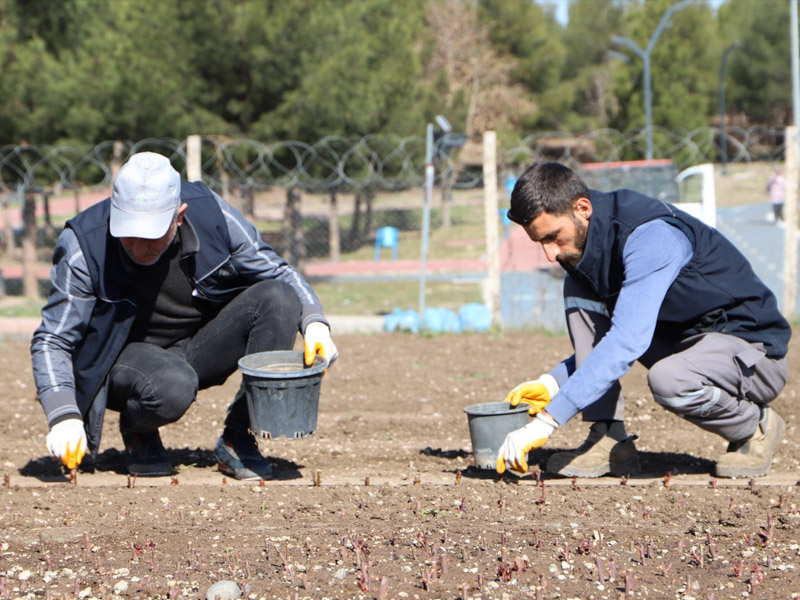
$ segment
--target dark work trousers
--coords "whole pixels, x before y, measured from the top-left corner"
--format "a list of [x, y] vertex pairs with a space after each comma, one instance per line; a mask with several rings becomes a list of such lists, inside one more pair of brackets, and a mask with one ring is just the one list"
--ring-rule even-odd
[[[760, 407], [774, 400], [786, 384], [787, 376], [787, 360], [768, 358], [762, 344], [749, 342], [731, 335], [712, 332], [692, 336], [676, 342], [654, 338], [650, 347], [638, 361], [648, 369], [648, 383], [656, 401], [665, 408], [689, 421], [730, 441], [738, 441], [755, 433], [760, 416]], [[569, 276], [565, 279], [564, 294], [567, 325], [575, 353], [576, 367], [580, 366], [586, 357], [609, 330], [612, 323], [606, 307], [587, 286], [578, 283]], [[624, 418], [624, 400], [619, 382], [615, 382], [609, 391], [583, 410], [582, 417], [585, 422]]]
[[[188, 409], [195, 399], [198, 390], [221, 384], [236, 370], [241, 357], [255, 352], [293, 349], [301, 310], [301, 303], [293, 289], [287, 284], [275, 279], [256, 283], [243, 291], [220, 310], [218, 314], [192, 336], [167, 349], [148, 343], [130, 343], [123, 350], [109, 373], [108, 408], [121, 412], [120, 429], [133, 433], [153, 432], [163, 425], [177, 421]], [[242, 385], [228, 409], [225, 425], [237, 429], [248, 428], [249, 413]]]

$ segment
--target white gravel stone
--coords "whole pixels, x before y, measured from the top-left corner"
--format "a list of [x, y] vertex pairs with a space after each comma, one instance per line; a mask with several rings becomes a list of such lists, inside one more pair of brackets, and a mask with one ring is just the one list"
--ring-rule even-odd
[[241, 589], [236, 582], [228, 580], [221, 580], [211, 585], [208, 589], [206, 595], [206, 600], [237, 600], [241, 595]]
[[124, 594], [129, 589], [129, 585], [127, 581], [121, 580], [116, 583], [113, 587], [114, 593], [118, 595]]

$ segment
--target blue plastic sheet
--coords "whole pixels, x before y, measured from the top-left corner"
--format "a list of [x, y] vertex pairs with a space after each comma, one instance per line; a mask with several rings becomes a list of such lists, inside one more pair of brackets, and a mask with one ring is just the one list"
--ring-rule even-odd
[[419, 318], [417, 312], [413, 310], [402, 310], [395, 308], [392, 313], [387, 314], [384, 318], [384, 328], [386, 332], [401, 331], [408, 331], [415, 333], [419, 333]]
[[423, 315], [422, 329], [437, 333], [461, 333], [461, 325], [459, 317], [454, 311], [442, 308], [426, 308]]
[[492, 317], [490, 309], [485, 305], [478, 303], [469, 303], [460, 307], [459, 311], [459, 315], [462, 331], [484, 332], [490, 329], [492, 325]]

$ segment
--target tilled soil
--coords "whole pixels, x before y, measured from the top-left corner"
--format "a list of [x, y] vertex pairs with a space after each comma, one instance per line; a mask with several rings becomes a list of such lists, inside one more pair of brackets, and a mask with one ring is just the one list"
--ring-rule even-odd
[[[715, 480], [711, 475], [714, 459], [725, 451], [725, 442], [667, 413], [651, 400], [643, 368], [635, 367], [625, 380], [628, 431], [637, 435], [644, 473], [631, 478], [561, 479], [541, 473], [520, 480], [473, 468], [465, 406], [502, 399], [515, 384], [540, 375], [569, 353], [569, 339], [528, 332], [508, 334], [471, 334], [431, 337], [397, 334], [337, 336], [341, 357], [323, 379], [317, 432], [302, 440], [262, 440], [261, 447], [274, 463], [276, 479], [262, 483], [227, 480], [217, 470], [210, 452], [240, 378], [234, 374], [225, 385], [203, 391], [184, 419], [161, 430], [177, 469], [173, 477], [134, 480], [125, 474], [116, 414], [109, 413], [95, 471], [79, 473], [74, 485], [45, 451], [46, 423], [35, 399], [27, 343], [0, 346], [0, 382], [5, 395], [0, 407], [0, 461], [5, 481], [0, 492], [0, 598], [205, 598], [208, 587], [219, 580], [235, 580], [247, 598], [537, 598], [698, 598], [800, 598], [800, 449], [797, 442], [797, 339], [790, 350], [790, 384], [774, 405], [786, 421], [786, 433], [769, 476], [753, 480]], [[531, 459], [540, 465], [553, 451], [576, 447], [584, 440], [588, 427], [576, 418]]]

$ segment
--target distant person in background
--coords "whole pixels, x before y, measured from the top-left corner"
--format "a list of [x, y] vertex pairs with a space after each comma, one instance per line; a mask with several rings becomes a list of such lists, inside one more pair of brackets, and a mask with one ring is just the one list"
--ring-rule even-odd
[[775, 222], [783, 221], [783, 208], [785, 203], [786, 189], [787, 185], [786, 180], [780, 168], [776, 168], [768, 180], [766, 188], [769, 196], [773, 211]]
[[[167, 476], [174, 470], [161, 440], [158, 428], [181, 418], [194, 401], [198, 390], [224, 383], [244, 355], [264, 351], [293, 349], [298, 331], [304, 336], [305, 362], [311, 365], [319, 354], [332, 364], [338, 354], [318, 299], [305, 279], [266, 244], [253, 224], [201, 182], [184, 182], [165, 156], [148, 152], [133, 155], [116, 176], [111, 196], [68, 221], [54, 250], [51, 293], [42, 313], [42, 322], [33, 335], [31, 350], [38, 397], [50, 427], [46, 442], [49, 453], [73, 470], [88, 452], [96, 455], [106, 408], [119, 412], [128, 473], [141, 476]], [[272, 469], [249, 429], [249, 413], [243, 385], [229, 406], [222, 433], [212, 451], [222, 473], [238, 479], [268, 479]]]
[[552, 163], [536, 163], [522, 174], [513, 191], [508, 217], [523, 228], [533, 243], [540, 243], [549, 261], [559, 263], [566, 272], [564, 287], [565, 314], [574, 353], [548, 372], [515, 387], [506, 398], [513, 406], [526, 402], [534, 418], [529, 424], [508, 434], [497, 456], [497, 471], [527, 472], [527, 452], [544, 445], [552, 434], [579, 412], [591, 425], [588, 437], [581, 447], [549, 456], [546, 471], [568, 477], [624, 476], [640, 473], [641, 467], [634, 440], [625, 430], [623, 397], [619, 380], [637, 360], [648, 369], [648, 383], [657, 404], [688, 421], [729, 441], [726, 453], [718, 458], [714, 472], [720, 477], [753, 477], [766, 475], [784, 431], [784, 420], [770, 405], [787, 383], [786, 356], [792, 329], [779, 311], [776, 298], [753, 271], [745, 257], [715, 229], [667, 203], [625, 188], [607, 193], [589, 189], [579, 176], [566, 166]]

